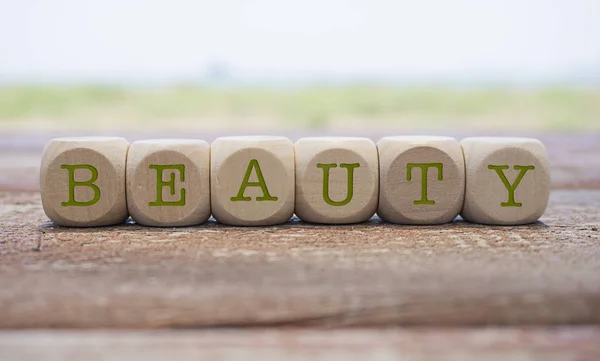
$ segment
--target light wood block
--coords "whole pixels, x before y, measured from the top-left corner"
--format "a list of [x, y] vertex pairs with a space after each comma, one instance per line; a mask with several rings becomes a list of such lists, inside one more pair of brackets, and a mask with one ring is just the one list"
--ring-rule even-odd
[[461, 214], [464, 219], [472, 222], [495, 225], [517, 225], [535, 222], [541, 217], [545, 210], [548, 202], [550, 185], [550, 173], [547, 156], [544, 146], [539, 140], [527, 138], [467, 138], [460, 142], [464, 152], [466, 172], [466, 190], [464, 207]]
[[125, 174], [126, 160], [129, 144], [124, 138], [114, 137], [78, 137], [76, 138], [59, 138], [51, 140], [46, 146], [42, 157], [40, 179], [41, 196], [43, 208], [48, 218], [59, 225], [80, 227], [101, 226], [112, 225], [122, 223], [128, 218], [125, 184]]
[[296, 215], [301, 219], [308, 222], [328, 224], [344, 224], [362, 222], [372, 217], [376, 211], [378, 200], [379, 180], [378, 157], [376, 145], [369, 138], [347, 137], [317, 137], [313, 138], [302, 138], [295, 143], [296, 163]]
[[401, 224], [439, 224], [452, 221], [459, 213], [463, 206], [465, 186], [464, 158], [460, 144], [454, 138], [430, 136], [396, 136], [382, 138], [377, 144], [379, 154], [380, 170], [380, 186], [378, 215], [386, 221]]
[[219, 137], [211, 144], [211, 191], [212, 213], [216, 220], [224, 224], [246, 226], [263, 226], [284, 223], [290, 219], [294, 211], [295, 186], [294, 169], [294, 150], [293, 143], [284, 137], [258, 136]]
[[145, 140], [132, 143], [129, 149], [127, 161], [127, 202], [130, 215], [140, 225], [164, 227], [173, 226], [188, 226], [202, 224], [210, 217], [210, 147], [208, 143], [201, 140], [183, 139], [165, 139], [161, 140]]

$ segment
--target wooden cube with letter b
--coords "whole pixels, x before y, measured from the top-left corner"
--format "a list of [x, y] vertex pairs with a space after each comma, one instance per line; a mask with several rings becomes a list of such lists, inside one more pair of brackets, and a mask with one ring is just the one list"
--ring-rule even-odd
[[355, 137], [315, 137], [299, 139], [295, 144], [296, 160], [296, 215], [301, 219], [309, 222], [329, 224], [340, 224], [355, 223], [365, 221], [373, 216], [377, 208], [379, 183], [378, 155], [376, 146], [370, 139]]
[[127, 162], [127, 201], [130, 215], [139, 224], [150, 226], [189, 226], [204, 223], [210, 216], [210, 148], [207, 142], [201, 140], [185, 139], [167, 139], [163, 140], [147, 140], [134, 142], [130, 147]]
[[219, 137], [211, 144], [211, 192], [212, 214], [219, 222], [230, 225], [251, 226], [260, 226], [278, 224], [288, 221], [294, 213], [295, 182], [294, 171], [294, 150], [293, 143], [284, 137], [258, 136]]
[[122, 223], [128, 218], [125, 184], [125, 170], [127, 153], [129, 144], [124, 138], [116, 137], [74, 137], [53, 139], [45, 147], [42, 158], [40, 177], [41, 198], [44, 211], [49, 218], [58, 225], [67, 226], [84, 227], [112, 225]]
[[452, 221], [459, 213], [463, 205], [465, 186], [465, 177], [463, 153], [457, 140], [447, 137], [425, 136], [397, 136], [382, 138], [377, 144], [379, 153], [380, 165], [380, 190], [378, 214], [384, 220], [395, 223], [404, 224], [438, 224]]
[[466, 179], [466, 190], [464, 206], [461, 214], [464, 219], [472, 222], [496, 225], [517, 225], [531, 223], [539, 219], [543, 214], [548, 202], [550, 185], [550, 173], [547, 156], [544, 146], [539, 140], [528, 138], [490, 137], [480, 137], [478, 138], [468, 138], [461, 141], [465, 159]]

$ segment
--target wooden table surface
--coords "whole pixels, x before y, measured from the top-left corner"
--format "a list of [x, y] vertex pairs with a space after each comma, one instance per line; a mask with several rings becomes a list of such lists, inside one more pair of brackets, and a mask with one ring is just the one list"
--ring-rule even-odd
[[[538, 134], [547, 146], [552, 164], [553, 189], [549, 206], [540, 223], [516, 227], [495, 227], [476, 225], [460, 221], [441, 226], [411, 227], [386, 224], [374, 217], [369, 223], [345, 226], [316, 226], [295, 220], [282, 226], [253, 228], [226, 227], [212, 222], [204, 226], [166, 229], [140, 227], [134, 224], [94, 229], [61, 228], [49, 223], [42, 211], [37, 185], [40, 151], [49, 136], [14, 135], [0, 137], [0, 327], [7, 329], [45, 329], [34, 331], [5, 331], [0, 334], [0, 351], [19, 359], [36, 359], [36, 352], [61, 359], [76, 358], [87, 344], [92, 349], [109, 346], [116, 358], [132, 355], [132, 345], [143, 345], [145, 350], [177, 349], [182, 357], [196, 357], [198, 348], [208, 347], [226, 359], [242, 358], [226, 350], [237, 349], [264, 360], [296, 350], [305, 356], [326, 348], [333, 359], [354, 359], [366, 350], [381, 351], [380, 358], [437, 359], [442, 355], [465, 359], [472, 354], [482, 359], [502, 359], [506, 356], [547, 360], [549, 356], [564, 355], [563, 359], [583, 359], [600, 353], [600, 160], [600, 135]], [[30, 354], [22, 350], [25, 340], [30, 340]], [[428, 353], [433, 339], [441, 345]], [[48, 328], [68, 328], [72, 331], [53, 332]], [[164, 329], [152, 333], [140, 329]], [[81, 331], [100, 328], [104, 331]]]

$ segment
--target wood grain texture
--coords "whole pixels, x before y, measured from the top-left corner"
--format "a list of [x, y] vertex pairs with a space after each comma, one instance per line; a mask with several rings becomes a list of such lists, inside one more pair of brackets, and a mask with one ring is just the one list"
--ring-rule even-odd
[[211, 203], [213, 216], [223, 224], [242, 226], [262, 226], [283, 223], [290, 219], [294, 212], [295, 187], [294, 166], [294, 151], [293, 144], [288, 138], [276, 136], [241, 136], [217, 138], [211, 145]]
[[379, 202], [377, 214], [386, 221], [401, 224], [438, 224], [450, 222], [457, 217], [463, 206], [465, 187], [464, 159], [462, 149], [456, 139], [450, 137], [428, 136], [394, 136], [381, 138], [377, 144], [380, 168], [380, 183]]
[[465, 159], [466, 187], [464, 206], [461, 212], [461, 216], [470, 221], [484, 224], [501, 225], [515, 225], [532, 223], [538, 220], [544, 212], [547, 206], [550, 189], [550, 169], [547, 154], [544, 146], [539, 140], [531, 138], [496, 137], [476, 137], [463, 139], [460, 143], [463, 149]]
[[522, 327], [515, 328], [419, 328], [374, 330], [370, 329], [340, 330], [286, 329], [151, 331], [26, 331], [0, 332], [0, 353], [6, 360], [25, 361], [74, 361], [139, 360], [150, 361], [170, 359], [181, 361], [194, 360], [241, 360], [294, 360], [319, 359], [335, 361], [374, 360], [439, 361], [496, 361], [517, 360], [540, 361], [596, 361], [600, 352], [600, 329], [596, 327], [564, 327], [548, 328]]
[[60, 225], [78, 227], [101, 226], [123, 223], [129, 217], [126, 203], [125, 180], [126, 157], [129, 144], [124, 138], [116, 137], [72, 137], [53, 139], [47, 144], [42, 155], [40, 173], [41, 200], [45, 211], [49, 218]]
[[0, 193], [0, 216], [5, 223], [0, 235], [0, 327], [123, 327], [132, 328], [283, 325], [333, 327], [368, 325], [454, 325], [600, 323], [600, 191], [555, 191], [542, 223], [516, 227], [492, 227], [459, 222], [438, 226], [398, 226], [382, 223], [376, 218], [367, 223], [349, 226], [318, 226], [296, 221], [279, 226], [249, 229], [224, 226], [212, 222], [204, 226], [172, 229], [147, 228], [134, 225], [88, 229], [61, 228], [45, 221], [37, 193]]
[[377, 148], [374, 142], [368, 138], [354, 137], [313, 137], [300, 139], [295, 143], [296, 165], [296, 197], [295, 214], [302, 220], [314, 223], [327, 224], [346, 224], [363, 222], [371, 218], [377, 209], [379, 186], [379, 172]]
[[150, 226], [186, 226], [202, 224], [210, 217], [210, 148], [207, 142], [201, 140], [183, 139], [166, 139], [162, 140], [147, 140], [134, 142], [129, 148], [127, 160], [127, 203], [130, 215], [139, 224]]
[[[468, 354], [482, 356], [499, 341], [499, 355], [492, 353], [489, 359], [587, 359], [577, 352], [599, 344], [594, 335], [575, 327], [557, 329], [550, 325], [600, 323], [600, 134], [526, 134], [541, 138], [548, 150], [554, 189], [541, 223], [516, 227], [478, 226], [461, 221], [439, 226], [394, 226], [375, 219], [366, 224], [347, 226], [318, 226], [296, 221], [279, 226], [253, 229], [220, 226], [215, 223], [189, 229], [151, 228], [128, 225], [87, 230], [57, 227], [48, 223], [40, 204], [37, 176], [42, 147], [53, 134], [0, 135], [0, 246], [0, 327], [155, 328], [236, 327], [317, 327], [435, 325], [442, 355], [468, 361]], [[91, 346], [90, 342], [105, 342], [117, 348], [118, 341], [186, 349], [182, 333], [162, 334], [146, 342], [136, 332], [130, 337], [101, 334], [100, 341], [85, 341], [82, 337], [62, 344], [66, 354]], [[351, 336], [335, 332], [318, 332], [313, 339], [327, 345], [321, 352]], [[486, 325], [483, 329], [467, 330], [469, 337], [446, 331], [449, 325]], [[427, 337], [409, 336], [407, 345], [426, 346], [431, 342]], [[31, 343], [31, 351], [40, 339], [17, 334], [19, 341]], [[285, 337], [293, 345], [310, 350], [310, 344]], [[539, 332], [521, 329], [519, 325], [544, 325]], [[153, 137], [149, 134], [128, 134], [130, 140]], [[131, 349], [125, 347], [114, 352], [126, 359]], [[378, 331], [374, 331], [373, 342], [387, 342]], [[487, 325], [513, 325], [492, 332]], [[50, 351], [49, 341], [42, 343], [38, 350]], [[49, 333], [59, 346], [62, 342], [56, 333]], [[197, 134], [210, 141], [216, 135]], [[252, 345], [262, 345], [249, 335]], [[375, 140], [385, 134], [369, 134]], [[219, 341], [228, 338], [219, 332]]]

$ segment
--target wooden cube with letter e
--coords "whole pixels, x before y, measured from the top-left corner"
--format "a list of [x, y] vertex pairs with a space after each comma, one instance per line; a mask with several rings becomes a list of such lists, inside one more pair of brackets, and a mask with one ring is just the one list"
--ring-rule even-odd
[[127, 196], [129, 212], [133, 219], [139, 224], [151, 226], [189, 226], [204, 223], [210, 216], [210, 148], [207, 142], [201, 140], [187, 139], [165, 139], [163, 140], [147, 140], [134, 142], [129, 149], [127, 164]]

